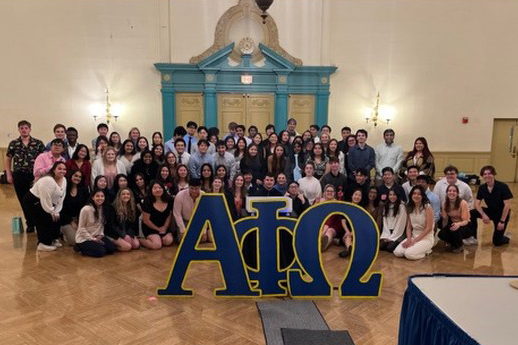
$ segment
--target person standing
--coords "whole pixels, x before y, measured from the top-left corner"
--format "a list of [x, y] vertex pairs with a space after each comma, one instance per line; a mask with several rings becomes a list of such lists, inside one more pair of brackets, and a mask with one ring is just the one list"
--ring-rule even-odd
[[375, 151], [375, 161], [376, 175], [375, 179], [377, 184], [382, 184], [382, 170], [386, 167], [390, 167], [394, 172], [398, 172], [400, 168], [403, 161], [403, 151], [401, 146], [394, 144], [395, 133], [393, 129], [387, 129], [383, 132], [384, 142], [376, 146]]
[[50, 151], [41, 153], [34, 162], [33, 175], [34, 173], [34, 180], [37, 181], [41, 177], [48, 173], [55, 163], [59, 161], [65, 162], [65, 159], [62, 155], [64, 148], [64, 142], [60, 139], [53, 139], [51, 143]]
[[189, 170], [189, 175], [193, 178], [201, 178], [201, 168], [203, 164], [207, 163], [213, 166], [214, 162], [212, 155], [208, 154], [208, 141], [204, 139], [200, 139], [197, 144], [199, 149], [191, 156], [187, 165]]
[[[360, 169], [365, 169], [367, 173], [368, 181], [370, 183], [370, 174], [371, 170], [375, 167], [375, 153], [373, 148], [366, 144], [368, 135], [367, 131], [363, 129], [359, 129], [356, 133], [357, 145], [350, 149], [348, 157], [348, 163], [350, 171], [354, 174]], [[350, 177], [351, 179], [354, 175]]]
[[8, 183], [13, 184], [17, 198], [21, 206], [26, 220], [27, 232], [34, 232], [34, 224], [22, 204], [23, 197], [28, 193], [34, 180], [33, 170], [36, 158], [44, 151], [45, 147], [42, 141], [31, 136], [31, 123], [25, 120], [21, 120], [17, 125], [20, 136], [9, 143], [4, 163]]
[[194, 148], [197, 144], [197, 138], [194, 136], [198, 127], [197, 123], [193, 121], [189, 121], [186, 125], [187, 129], [187, 133], [183, 138], [185, 142], [186, 148], [187, 153], [192, 154], [194, 153]]

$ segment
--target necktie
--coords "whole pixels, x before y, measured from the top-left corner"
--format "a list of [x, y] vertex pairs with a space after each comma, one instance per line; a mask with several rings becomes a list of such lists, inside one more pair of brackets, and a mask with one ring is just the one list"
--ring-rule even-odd
[[191, 142], [192, 138], [193, 137], [189, 136], [188, 147], [188, 153], [191, 154]]
[[179, 154], [179, 164], [182, 164], [182, 154]]

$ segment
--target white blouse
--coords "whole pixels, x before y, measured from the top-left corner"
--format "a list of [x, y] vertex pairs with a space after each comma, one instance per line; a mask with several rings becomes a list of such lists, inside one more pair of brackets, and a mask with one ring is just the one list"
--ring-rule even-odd
[[314, 204], [315, 200], [320, 198], [322, 194], [322, 188], [319, 180], [314, 177], [309, 178], [305, 177], [299, 180], [298, 182], [300, 186], [300, 190], [308, 200], [310, 204]]
[[401, 237], [405, 233], [406, 227], [407, 218], [407, 214], [405, 205], [402, 202], [399, 206], [399, 210], [396, 216], [393, 215], [393, 205], [390, 205], [390, 208], [388, 214], [383, 216], [383, 228], [382, 233], [380, 239], [391, 241], [395, 241]]
[[44, 211], [50, 214], [57, 216], [62, 209], [64, 200], [66, 195], [67, 182], [65, 178], [62, 179], [61, 185], [59, 185], [53, 177], [49, 176], [44, 176], [38, 180], [30, 190], [31, 193], [39, 199], [40, 199], [40, 203]]

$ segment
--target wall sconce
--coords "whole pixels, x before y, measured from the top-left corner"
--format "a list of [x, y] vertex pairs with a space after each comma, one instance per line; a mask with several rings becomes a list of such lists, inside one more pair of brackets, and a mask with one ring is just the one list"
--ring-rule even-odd
[[121, 104], [117, 104], [111, 103], [109, 92], [109, 89], [106, 89], [105, 94], [105, 104], [96, 103], [92, 105], [90, 110], [95, 122], [98, 118], [105, 117], [108, 125], [112, 120], [118, 121], [117, 120], [122, 114], [123, 108]]
[[366, 120], [366, 123], [372, 122], [376, 128], [378, 121], [383, 121], [388, 125], [391, 120], [393, 119], [395, 110], [392, 106], [380, 105], [380, 95], [378, 91], [375, 108], [369, 108], [365, 109], [364, 116]]

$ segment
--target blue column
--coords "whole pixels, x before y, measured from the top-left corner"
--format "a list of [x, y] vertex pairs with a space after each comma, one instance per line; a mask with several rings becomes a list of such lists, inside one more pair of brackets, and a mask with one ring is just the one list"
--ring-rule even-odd
[[274, 122], [277, 132], [286, 128], [287, 124], [288, 116], [288, 95], [286, 91], [276, 91], [275, 110], [275, 120]]
[[316, 93], [315, 112], [315, 121], [317, 125], [322, 126], [328, 124], [328, 115], [329, 99], [330, 91], [319, 91]]
[[162, 95], [163, 117], [163, 131], [164, 139], [168, 140], [173, 137], [174, 129], [176, 125], [175, 106], [175, 91], [172, 89], [162, 89]]
[[218, 123], [217, 114], [217, 102], [216, 91], [214, 87], [208, 87], [206, 86], [204, 90], [204, 125], [208, 128], [213, 127], [217, 127]]

